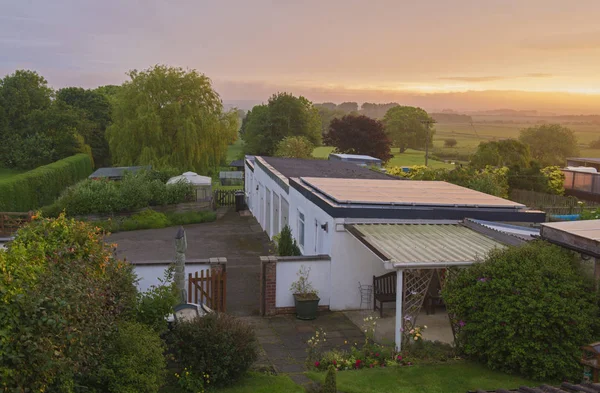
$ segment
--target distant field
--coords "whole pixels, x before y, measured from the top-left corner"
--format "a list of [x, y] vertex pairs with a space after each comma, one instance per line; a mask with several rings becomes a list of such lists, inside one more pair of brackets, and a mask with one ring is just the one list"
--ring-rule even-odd
[[[386, 166], [406, 166], [425, 165], [425, 152], [409, 149], [400, 155], [398, 148], [393, 148], [391, 153], [395, 156], [388, 162]], [[334, 148], [332, 147], [321, 146], [323, 147], [317, 147], [313, 152], [313, 157], [318, 158], [327, 158]], [[447, 168], [452, 169], [454, 165], [430, 159], [428, 163], [429, 167], [434, 168]]]
[[0, 168], [0, 180], [4, 180], [9, 178], [17, 174], [25, 172], [26, 171], [20, 170], [14, 170], [10, 169]]
[[237, 137], [239, 138], [233, 144], [228, 147], [227, 154], [227, 165], [231, 162], [235, 160], [243, 158], [242, 155], [242, 142], [241, 138]]
[[[520, 131], [525, 128], [535, 125], [531, 123], [472, 123], [437, 123], [435, 126], [436, 132], [434, 136], [434, 146], [439, 149], [445, 152], [457, 152], [467, 154], [473, 153], [476, 149], [480, 142], [484, 142], [509, 138], [518, 138]], [[574, 131], [580, 147], [582, 156], [595, 157], [600, 157], [600, 149], [591, 149], [587, 148], [590, 142], [600, 137], [600, 126], [594, 125], [571, 125], [567, 124], [566, 126]], [[444, 140], [450, 138], [456, 139], [458, 143], [454, 149], [444, 148]]]

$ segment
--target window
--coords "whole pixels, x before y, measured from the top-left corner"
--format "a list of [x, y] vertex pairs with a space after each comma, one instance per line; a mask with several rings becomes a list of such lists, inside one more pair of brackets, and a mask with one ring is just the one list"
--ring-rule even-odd
[[298, 238], [300, 247], [304, 248], [305, 232], [305, 218], [303, 213], [299, 211], [298, 212]]

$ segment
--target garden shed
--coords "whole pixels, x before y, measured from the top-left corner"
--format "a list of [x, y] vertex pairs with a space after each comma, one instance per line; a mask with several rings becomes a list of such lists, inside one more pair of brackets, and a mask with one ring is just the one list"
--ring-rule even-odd
[[197, 173], [193, 172], [186, 172], [181, 175], [170, 178], [167, 182], [167, 184], [171, 184], [183, 181], [189, 183], [193, 185], [196, 191], [196, 201], [204, 201], [212, 199], [212, 180], [210, 177], [198, 175]]
[[143, 170], [150, 170], [152, 166], [130, 166], [128, 167], [113, 167], [99, 168], [88, 177], [91, 179], [99, 179], [118, 180], [122, 180], [126, 172], [136, 173]]

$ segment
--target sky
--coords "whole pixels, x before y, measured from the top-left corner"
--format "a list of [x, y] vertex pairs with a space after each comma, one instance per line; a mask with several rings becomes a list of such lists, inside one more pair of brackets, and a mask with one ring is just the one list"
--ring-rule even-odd
[[301, 0], [246, 1], [170, 0], [0, 0], [0, 76], [25, 68], [39, 71], [54, 88], [76, 85], [90, 88], [106, 84], [119, 84], [127, 79], [126, 72], [131, 69], [144, 69], [157, 63], [196, 69], [210, 77], [224, 100], [263, 101], [276, 91], [290, 91], [316, 101], [400, 102], [428, 107], [477, 110], [502, 107], [562, 112], [600, 113], [600, 1], [596, 0], [419, 0]]

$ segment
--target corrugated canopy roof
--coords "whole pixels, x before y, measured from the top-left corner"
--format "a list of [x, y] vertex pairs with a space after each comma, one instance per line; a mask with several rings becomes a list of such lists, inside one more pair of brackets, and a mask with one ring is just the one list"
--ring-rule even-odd
[[483, 258], [494, 248], [503, 248], [504, 245], [459, 224], [354, 224], [345, 226], [354, 236], [384, 261], [392, 263], [395, 268], [431, 268], [449, 266], [469, 265]]

